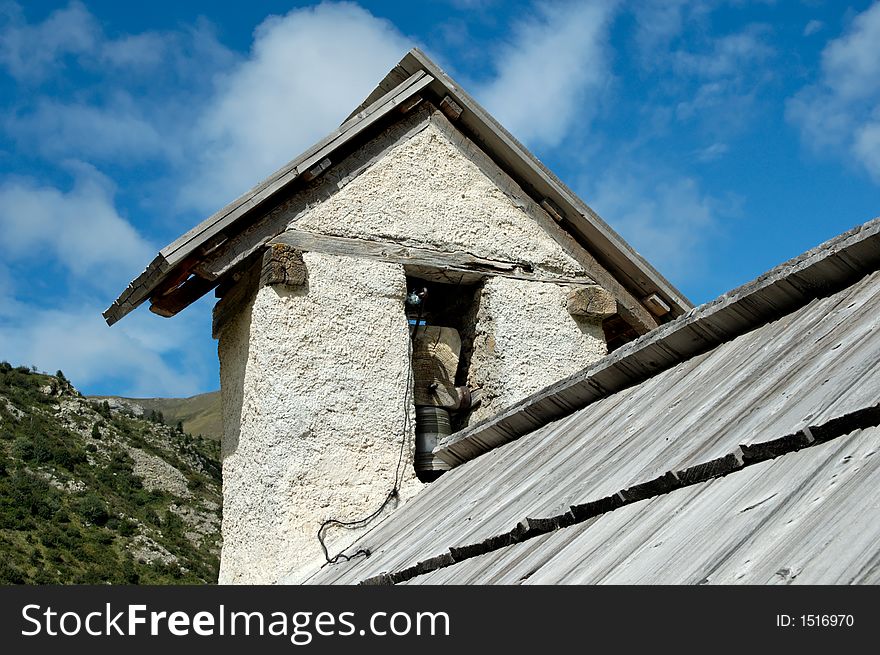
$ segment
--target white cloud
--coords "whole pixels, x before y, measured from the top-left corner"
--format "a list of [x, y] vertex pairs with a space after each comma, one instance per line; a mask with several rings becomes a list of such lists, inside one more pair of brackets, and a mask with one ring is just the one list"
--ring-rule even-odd
[[93, 50], [101, 32], [95, 19], [80, 2], [71, 2], [67, 7], [53, 12], [42, 23], [31, 25], [25, 22], [21, 10], [17, 5], [9, 4], [0, 9], [0, 61], [16, 79], [36, 82], [45, 75], [67, 55], [78, 55]]
[[667, 277], [678, 283], [689, 280], [702, 271], [706, 263], [703, 252], [707, 243], [719, 230], [723, 216], [722, 203], [702, 191], [697, 181], [691, 177], [668, 174], [658, 175], [658, 171], [614, 169], [602, 177], [589, 196], [591, 205], [641, 254]]
[[412, 45], [391, 23], [375, 17], [355, 4], [341, 3], [295, 10], [282, 17], [270, 17], [256, 29], [251, 54], [220, 81], [218, 91], [194, 126], [193, 151], [198, 153], [195, 173], [182, 193], [182, 206], [208, 211], [215, 210], [297, 155], [340, 123], [347, 113], [357, 106]]
[[[772, 27], [754, 22], [730, 33], [720, 34], [713, 26], [713, 14], [721, 5], [742, 4], [731, 0], [715, 0], [702, 2], [693, 0], [647, 0], [629, 5], [635, 24], [635, 41], [638, 62], [645, 73], [655, 75], [662, 73], [662, 82], [656, 85], [644, 110], [651, 115], [658, 129], [668, 129], [670, 117], [697, 123], [715, 138], [731, 138], [732, 133], [742, 128], [754, 115], [757, 102], [767, 83], [775, 74], [770, 62], [777, 54], [772, 42]], [[709, 115], [712, 120], [702, 120]]]
[[642, 58], [642, 63], [653, 68], [658, 52], [667, 52], [672, 41], [681, 33], [686, 15], [694, 10], [692, 0], [646, 0], [635, 5], [633, 14], [636, 21], [635, 39]]
[[704, 52], [694, 52], [681, 50], [674, 53], [672, 59], [673, 69], [680, 74], [693, 75], [705, 78], [715, 78], [735, 76], [744, 68], [767, 59], [773, 54], [773, 49], [765, 42], [767, 27], [760, 25], [751, 25], [742, 31], [712, 39], [710, 48]]
[[[189, 395], [203, 390], [211, 360], [204, 347], [192, 346], [204, 341], [210, 329], [210, 315], [205, 305], [176, 320], [157, 325], [162, 319], [146, 312], [134, 313], [125, 324], [109, 329], [100, 313], [118, 289], [120, 280], [128, 280], [150, 260], [154, 250], [115, 209], [111, 183], [85, 164], [69, 163], [76, 180], [71, 190], [65, 191], [24, 179], [5, 181], [0, 189], [0, 359], [53, 371], [61, 368], [76, 385], [131, 395]], [[69, 275], [56, 279], [55, 262], [61, 263]]]
[[817, 82], [801, 90], [787, 102], [787, 117], [800, 127], [804, 141], [814, 148], [838, 148], [849, 152], [855, 162], [865, 168], [876, 181], [880, 182], [880, 61], [876, 47], [880, 40], [880, 2], [875, 2], [870, 8], [855, 17], [845, 33], [827, 44], [822, 54], [820, 74]]
[[803, 36], [810, 36], [822, 30], [824, 26], [823, 22], [815, 19], [811, 19], [805, 26], [803, 32]]
[[67, 192], [26, 179], [7, 180], [0, 185], [0, 251], [5, 261], [45, 261], [48, 255], [62, 263], [74, 276], [114, 284], [120, 273], [137, 272], [155, 251], [132, 226], [118, 214], [113, 204], [112, 185], [94, 169], [84, 164], [70, 163], [69, 167], [75, 174], [74, 187]]
[[75, 153], [80, 157], [87, 157], [94, 161], [125, 161], [129, 163], [169, 156], [175, 151], [179, 141], [170, 138], [155, 124], [156, 116], [143, 116], [137, 102], [122, 93], [105, 106], [76, 103], [65, 103], [41, 98], [32, 111], [10, 116], [5, 121], [6, 130], [23, 146], [34, 145], [42, 155], [49, 158], [64, 157]]
[[96, 19], [80, 1], [72, 0], [67, 7], [53, 11], [42, 22], [28, 23], [20, 6], [12, 1], [0, 6], [0, 62], [14, 78], [24, 83], [36, 84], [48, 77], [63, 73], [70, 62], [91, 70], [97, 70], [103, 74], [122, 71], [125, 75], [151, 73], [151, 83], [163, 75], [185, 75], [197, 84], [198, 76], [209, 81], [217, 62], [231, 62], [232, 54], [218, 43], [210, 23], [200, 18], [193, 27], [176, 31], [127, 34], [112, 39], [105, 33]]
[[496, 77], [476, 90], [475, 95], [514, 136], [532, 146], [557, 146], [577, 122], [580, 130], [588, 125], [598, 106], [598, 96], [609, 79], [607, 44], [607, 30], [616, 2], [596, 0], [590, 2], [544, 3], [536, 5], [535, 14], [514, 26], [511, 39], [493, 55]]
[[880, 181], [880, 116], [877, 120], [871, 121], [864, 124], [855, 131], [853, 142], [853, 150], [859, 160], [868, 170], [874, 178], [876, 180]]
[[[206, 371], [205, 360], [187, 351], [187, 346], [200, 336], [194, 328], [208, 329], [190, 316], [174, 321], [166, 321], [160, 326], [154, 324], [163, 319], [144, 313], [132, 316], [129, 324], [111, 329], [102, 321], [100, 304], [79, 296], [65, 307], [49, 308], [18, 302], [16, 315], [0, 311], [0, 357], [15, 364], [36, 365], [39, 369], [53, 372], [60, 368], [74, 384], [84, 389], [114, 381], [112, 393], [134, 396], [192, 395], [202, 390]], [[160, 344], [144, 336], [162, 334], [165, 338]], [[147, 330], [146, 322], [152, 323]]]

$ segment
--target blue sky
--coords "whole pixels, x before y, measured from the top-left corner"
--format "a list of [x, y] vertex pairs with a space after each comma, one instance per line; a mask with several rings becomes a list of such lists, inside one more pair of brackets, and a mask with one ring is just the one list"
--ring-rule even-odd
[[210, 336], [211, 299], [204, 299], [173, 320], [157, 318], [143, 307], [110, 329], [99, 314], [164, 245], [293, 157], [340, 122], [413, 44], [424, 49], [694, 302], [702, 303], [880, 212], [880, 2], [705, 0], [534, 2], [471, 0], [341, 3], [251, 2], [0, 2], [0, 358], [53, 371], [60, 368], [86, 393], [180, 396], [218, 388], [216, 345]]

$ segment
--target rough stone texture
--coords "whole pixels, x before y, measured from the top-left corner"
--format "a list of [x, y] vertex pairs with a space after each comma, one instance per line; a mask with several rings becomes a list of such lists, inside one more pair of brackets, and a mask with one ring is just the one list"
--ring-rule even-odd
[[567, 309], [567, 298], [572, 286], [547, 284], [493, 277], [485, 282], [477, 315], [473, 352], [469, 372], [469, 386], [482, 388], [482, 402], [471, 414], [468, 420], [469, 425], [494, 415], [502, 409], [549, 385], [577, 372], [607, 354], [601, 322], [570, 315]]
[[337, 193], [299, 217], [295, 224], [297, 228], [335, 236], [387, 239], [406, 244], [446, 251], [462, 251], [493, 259], [526, 262], [533, 266], [555, 274], [572, 276], [585, 274], [583, 268], [523, 209], [524, 203], [507, 195], [431, 122], [424, 129], [391, 150]]
[[[296, 582], [324, 562], [316, 534], [322, 521], [332, 518], [344, 521], [360, 518], [378, 509], [393, 484], [405, 419], [409, 417], [400, 497], [404, 502], [421, 488], [413, 469], [414, 408], [403, 409], [409, 369], [409, 333], [404, 311], [405, 277], [401, 266], [366, 260], [306, 253], [308, 284], [294, 289], [266, 287], [224, 328], [219, 343], [225, 433], [222, 444], [224, 486], [223, 544], [220, 583], [270, 583], [293, 571], [287, 582]], [[329, 529], [326, 542], [332, 557], [364, 530]]]
[[595, 285], [581, 288], [575, 288], [567, 294], [567, 310], [572, 315], [589, 319], [600, 320], [610, 317], [617, 313], [617, 302], [611, 293], [599, 286]]
[[144, 488], [150, 491], [155, 490], [165, 491], [181, 498], [191, 498], [191, 493], [188, 487], [186, 478], [182, 472], [161, 458], [134, 447], [126, 449], [134, 461], [133, 473], [143, 480]]

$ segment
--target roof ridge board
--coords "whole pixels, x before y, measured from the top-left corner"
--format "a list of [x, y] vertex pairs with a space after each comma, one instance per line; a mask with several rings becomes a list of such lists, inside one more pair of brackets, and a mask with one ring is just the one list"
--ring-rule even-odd
[[[683, 310], [693, 307], [685, 296], [636, 251], [590, 207], [476, 101], [418, 48], [413, 48], [399, 65], [406, 67], [408, 62], [415, 62], [435, 77], [455, 98], [463, 107], [489, 128], [512, 153], [531, 168], [555, 195], [578, 214], [585, 225], [593, 228], [594, 233], [585, 235], [591, 242], [606, 241], [611, 250], [601, 249], [606, 264], [612, 264], [612, 272], [629, 278], [640, 287], [646, 286], [645, 282], [650, 280], [650, 285], [655, 287]], [[632, 264], [647, 275], [648, 280], [638, 280], [621, 268], [620, 263], [613, 261], [615, 252], [623, 256], [626, 263]], [[479, 139], [481, 147], [487, 146]], [[573, 227], [579, 227], [569, 220]], [[464, 112], [459, 120], [466, 117]], [[606, 258], [612, 254], [611, 261]]]
[[[513, 405], [492, 418], [449, 436], [435, 448], [434, 454], [455, 466], [590, 404], [594, 401], [649, 378], [657, 373], [794, 311], [810, 301], [846, 287], [854, 277], [868, 274], [880, 267], [880, 216], [777, 266], [761, 276], [698, 307], [627, 344], [580, 372], [545, 388]], [[659, 347], [666, 356], [662, 363], [650, 358], [651, 350]], [[561, 395], [561, 402], [554, 403], [548, 398]], [[735, 330], [729, 331], [730, 322], [739, 323]], [[837, 277], [815, 277], [817, 272]], [[744, 315], [753, 316], [751, 323], [745, 322]], [[838, 259], [846, 261], [846, 266], [840, 266]], [[559, 405], [573, 407], [568, 412]]]
[[360, 585], [380, 585], [397, 584], [421, 575], [568, 527], [585, 522], [633, 503], [658, 497], [679, 489], [711, 481], [757, 464], [835, 440], [858, 431], [880, 426], [880, 404], [875, 404], [832, 419], [821, 425], [804, 427], [793, 433], [759, 443], [741, 444], [731, 452], [707, 462], [699, 463], [677, 471], [669, 471], [649, 480], [629, 486], [606, 497], [571, 506], [560, 514], [548, 517], [525, 517], [508, 532], [490, 536], [477, 543], [448, 548], [448, 554], [436, 555], [394, 572], [383, 572], [360, 581]]

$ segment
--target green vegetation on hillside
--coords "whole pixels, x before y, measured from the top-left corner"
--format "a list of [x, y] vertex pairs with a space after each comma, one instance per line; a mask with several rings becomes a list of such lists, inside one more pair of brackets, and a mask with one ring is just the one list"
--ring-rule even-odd
[[[163, 415], [165, 424], [175, 426], [181, 422], [184, 430], [190, 434], [202, 436], [220, 441], [222, 434], [222, 417], [219, 390], [186, 398], [118, 398], [121, 400], [138, 405], [145, 410], [145, 416], [149, 416], [151, 412], [157, 412]], [[102, 396], [94, 398], [103, 400], [111, 397]]]
[[171, 426], [111, 410], [107, 402], [83, 398], [59, 372], [54, 377], [3, 362], [0, 366], [0, 584], [41, 583], [183, 584], [216, 582], [219, 563], [220, 475], [218, 444], [215, 440], [195, 437]]

